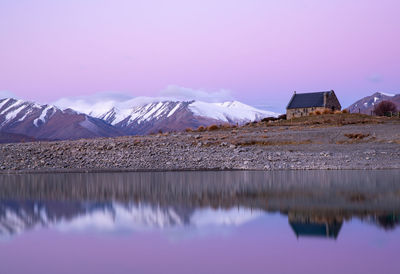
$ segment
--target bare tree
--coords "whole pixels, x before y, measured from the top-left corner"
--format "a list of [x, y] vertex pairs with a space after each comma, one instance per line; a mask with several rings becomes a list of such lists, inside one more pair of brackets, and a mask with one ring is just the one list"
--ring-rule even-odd
[[383, 101], [376, 105], [375, 106], [373, 111], [376, 115], [381, 116], [388, 115], [386, 114], [393, 112], [391, 113], [397, 112], [397, 110], [396, 106], [393, 102], [389, 101]]

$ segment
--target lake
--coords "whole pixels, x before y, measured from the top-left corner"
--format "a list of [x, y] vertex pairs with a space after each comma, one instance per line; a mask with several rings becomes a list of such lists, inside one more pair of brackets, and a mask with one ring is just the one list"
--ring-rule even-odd
[[400, 170], [381, 170], [377, 171], [298, 171], [258, 172], [254, 171], [180, 172], [92, 173], [0, 175], [0, 274], [24, 273], [51, 274], [59, 273], [245, 273], [400, 273], [398, 257], [400, 253]]

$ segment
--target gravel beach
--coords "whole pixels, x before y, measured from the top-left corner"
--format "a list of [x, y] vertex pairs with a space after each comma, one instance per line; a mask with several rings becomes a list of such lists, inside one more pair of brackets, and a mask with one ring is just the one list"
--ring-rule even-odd
[[329, 125], [316, 125], [270, 126], [266, 123], [251, 124], [245, 127], [220, 129], [214, 131], [169, 133], [145, 136], [135, 136], [112, 138], [86, 139], [71, 141], [34, 142], [30, 143], [0, 144], [0, 173], [51, 172], [131, 171], [142, 170], [223, 170], [229, 169], [238, 170], [303, 170], [344, 169], [400, 169], [400, 124], [397, 120], [383, 123], [377, 124]]

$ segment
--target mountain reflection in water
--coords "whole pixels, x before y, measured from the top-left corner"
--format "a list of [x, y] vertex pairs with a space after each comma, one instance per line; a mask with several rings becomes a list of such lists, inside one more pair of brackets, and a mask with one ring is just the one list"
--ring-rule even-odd
[[288, 221], [296, 237], [320, 237], [336, 239], [344, 223], [354, 218], [358, 219], [367, 225], [372, 224], [386, 230], [396, 229], [400, 223], [400, 194], [399, 171], [346, 171], [238, 172], [170, 172], [136, 173], [61, 174], [0, 175], [0, 237], [7, 237], [27, 231], [34, 228], [49, 227], [65, 232], [93, 231], [111, 233], [115, 232], [182, 229], [186, 230], [238, 226], [257, 219], [266, 214], [277, 213], [287, 215]]

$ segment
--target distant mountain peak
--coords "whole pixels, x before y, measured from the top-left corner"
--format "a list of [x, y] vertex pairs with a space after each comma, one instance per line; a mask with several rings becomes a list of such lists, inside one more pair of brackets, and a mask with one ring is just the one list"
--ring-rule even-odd
[[382, 92], [378, 92], [376, 93], [382, 95], [392, 97], [396, 96], [396, 94]]
[[375, 106], [376, 105], [385, 100], [386, 101], [390, 101], [394, 103], [397, 107], [398, 108], [400, 108], [400, 94], [396, 94], [380, 92], [376, 92], [371, 95], [363, 98], [357, 101], [351, 105], [347, 108], [351, 113], [357, 113], [359, 112], [365, 114], [371, 114]]

